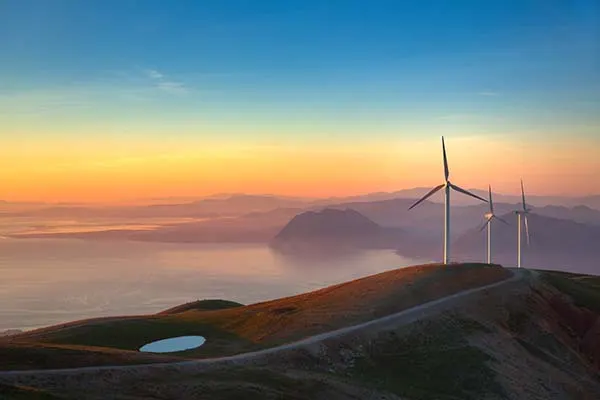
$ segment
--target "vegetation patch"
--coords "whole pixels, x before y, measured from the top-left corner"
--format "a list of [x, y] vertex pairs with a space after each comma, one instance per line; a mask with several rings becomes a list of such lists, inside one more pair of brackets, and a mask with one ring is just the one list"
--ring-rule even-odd
[[198, 348], [171, 354], [186, 356], [192, 356], [199, 353], [206, 356], [231, 354], [247, 348], [252, 347], [252, 343], [214, 325], [191, 320], [180, 319], [175, 315], [166, 315], [168, 316], [133, 319], [114, 320], [90, 325], [80, 325], [61, 330], [45, 333], [43, 339], [45, 343], [94, 346], [136, 351], [142, 346], [148, 343], [163, 339], [180, 336], [198, 335], [206, 338], [205, 344]]
[[182, 361], [182, 358], [170, 356], [129, 351], [100, 347], [24, 342], [0, 342], [0, 370], [17, 370], [78, 367], [108, 365], [119, 365]]
[[600, 277], [596, 277], [559, 272], [552, 272], [548, 271], [541, 274], [543, 280], [565, 294], [572, 298], [576, 306], [580, 307], [584, 307], [596, 312], [600, 313]]
[[434, 321], [424, 321], [417, 331], [402, 335], [397, 335], [392, 332], [381, 336], [372, 342], [367, 355], [356, 360], [354, 366], [349, 369], [352, 379], [359, 379], [366, 384], [409, 398], [440, 400], [447, 399], [480, 399], [491, 392], [502, 395], [502, 387], [494, 380], [495, 374], [487, 364], [493, 358], [481, 350], [469, 344], [465, 338], [472, 334], [488, 332], [487, 328], [475, 321], [453, 316]]
[[192, 310], [201, 311], [205, 311], [220, 310], [239, 307], [243, 307], [243, 304], [232, 301], [219, 299], [207, 299], [203, 300], [199, 300], [183, 304], [164, 311], [158, 314], [174, 314], [188, 311]]

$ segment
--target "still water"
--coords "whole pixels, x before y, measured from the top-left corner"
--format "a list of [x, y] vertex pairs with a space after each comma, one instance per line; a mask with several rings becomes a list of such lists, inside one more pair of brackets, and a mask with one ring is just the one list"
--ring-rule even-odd
[[142, 346], [139, 350], [140, 352], [167, 353], [183, 351], [199, 347], [205, 343], [206, 339], [202, 336], [182, 336], [178, 337], [170, 338], [152, 342]]
[[391, 269], [424, 262], [399, 256], [389, 250], [375, 250], [324, 259], [289, 258], [273, 252], [264, 245], [213, 244], [178, 244], [36, 239], [0, 239], [0, 332], [10, 329], [30, 329], [89, 317], [153, 313], [193, 300], [215, 298], [232, 300], [247, 304], [300, 293]]

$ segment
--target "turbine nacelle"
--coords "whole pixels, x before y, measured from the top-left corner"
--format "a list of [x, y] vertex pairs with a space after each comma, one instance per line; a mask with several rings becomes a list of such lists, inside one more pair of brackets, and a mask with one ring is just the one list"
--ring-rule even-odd
[[488, 202], [490, 206], [490, 211], [484, 214], [485, 221], [484, 225], [480, 228], [480, 232], [481, 231], [486, 228], [490, 223], [491, 225], [492, 220], [496, 219], [507, 225], [510, 225], [505, 220], [497, 216], [494, 212], [493, 201], [492, 197], [491, 186], [489, 188], [489, 200]]

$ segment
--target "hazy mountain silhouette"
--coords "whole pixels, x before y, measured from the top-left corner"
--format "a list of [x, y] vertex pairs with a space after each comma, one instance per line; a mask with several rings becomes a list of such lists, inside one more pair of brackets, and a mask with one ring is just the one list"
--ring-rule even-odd
[[405, 239], [407, 235], [402, 229], [383, 227], [353, 209], [342, 209], [344, 210], [326, 208], [320, 211], [310, 211], [302, 213], [294, 217], [273, 239], [270, 243], [271, 247], [277, 250], [291, 252], [314, 251], [323, 251], [358, 248], [364, 249], [373, 248], [395, 248], [400, 240]]
[[580, 205], [573, 207], [558, 206], [552, 205], [541, 207], [533, 207], [535, 213], [546, 216], [571, 220], [577, 222], [588, 224], [600, 225], [600, 211], [583, 205]]
[[[422, 206], [408, 214], [403, 213], [419, 197], [427, 192], [430, 188], [414, 188], [392, 192], [379, 192], [356, 196], [320, 199], [308, 198], [299, 198], [271, 195], [226, 194], [210, 196], [192, 201], [176, 202], [178, 198], [160, 199], [161, 204], [143, 204], [115, 206], [62, 203], [49, 204], [43, 203], [35, 203], [1, 202], [1, 211], [5, 217], [46, 218], [107, 219], [182, 218], [213, 218], [223, 216], [235, 216], [253, 212], [266, 212], [279, 208], [320, 209], [324, 207], [335, 208], [354, 208], [376, 222], [388, 226], [412, 226], [411, 221], [418, 216], [428, 218], [435, 218], [439, 215], [443, 201], [441, 194], [434, 195], [428, 203], [440, 206], [436, 208]], [[577, 198], [537, 196], [528, 195], [528, 204], [535, 207], [553, 206], [552, 210], [539, 210], [540, 214], [565, 218], [587, 223], [600, 223], [600, 196], [590, 196]], [[452, 207], [459, 209], [463, 206], [485, 206], [480, 201], [465, 196], [453, 196]], [[504, 204], [516, 204], [520, 202], [520, 196], [494, 195], [499, 208]], [[453, 216], [458, 218], [453, 226], [457, 228], [457, 233], [462, 233], [469, 227], [462, 224], [460, 213], [465, 212], [465, 218], [469, 219], [468, 208]], [[476, 189], [469, 189], [478, 195], [487, 196], [487, 192]], [[422, 220], [422, 229], [428, 232], [427, 222]], [[578, 208], [571, 211], [558, 207]], [[375, 203], [370, 206], [363, 203]], [[434, 213], [429, 216], [428, 211]]]
[[[438, 236], [442, 230], [444, 214], [444, 208], [443, 204], [426, 201], [416, 208], [409, 210], [415, 199], [397, 198], [396, 199], [368, 202], [354, 202], [328, 206], [332, 208], [341, 209], [349, 208], [357, 211], [382, 226], [402, 228], [412, 234], [420, 236]], [[452, 207], [451, 222], [452, 235], [461, 235], [472, 228], [474, 222], [479, 220], [488, 210], [487, 204], [483, 203], [481, 205]], [[500, 212], [506, 212], [516, 209], [517, 205], [505, 204], [495, 204], [496, 209]]]
[[[529, 267], [548, 268], [596, 274], [600, 274], [600, 226], [580, 223], [568, 220], [544, 216], [534, 213], [528, 215], [531, 238], [530, 246], [527, 246], [524, 227], [522, 231], [522, 262], [524, 266]], [[502, 218], [511, 224], [493, 223], [492, 240], [492, 261], [506, 265], [516, 265], [517, 253], [517, 216], [513, 213], [502, 215]], [[486, 231], [480, 231], [478, 226], [473, 229], [455, 241], [452, 247], [453, 258], [459, 260], [475, 260], [482, 261], [485, 255]]]
[[209, 198], [191, 202], [171, 204], [162, 204], [115, 206], [54, 206], [25, 211], [20, 211], [9, 215], [17, 217], [60, 218], [122, 218], [126, 219], [139, 218], [209, 218], [223, 216], [234, 216], [254, 212], [265, 212], [280, 208], [307, 207], [307, 202], [295, 199], [281, 198], [275, 196], [240, 195], [224, 198]]
[[[378, 201], [400, 198], [412, 199], [416, 200], [424, 195], [431, 190], [431, 187], [418, 187], [389, 192], [378, 192], [361, 195], [324, 199], [331, 204], [353, 202]], [[551, 205], [570, 207], [581, 205], [598, 210], [600, 210], [600, 195], [582, 196], [544, 196], [527, 194], [527, 200], [528, 204], [539, 207]], [[481, 204], [478, 200], [467, 196], [452, 196], [452, 206], [464, 206]], [[499, 193], [494, 193], [494, 200], [499, 203], [518, 203], [522, 200], [520, 195], [510, 195]], [[488, 193], [487, 189], [465, 188], [475, 194], [487, 199]], [[431, 197], [429, 200], [434, 203], [444, 203], [443, 193], [439, 192]]]

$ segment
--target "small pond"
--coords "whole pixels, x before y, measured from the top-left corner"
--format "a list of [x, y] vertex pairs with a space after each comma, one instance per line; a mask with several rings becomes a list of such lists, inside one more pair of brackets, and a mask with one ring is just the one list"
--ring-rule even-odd
[[177, 352], [191, 349], [199, 347], [205, 343], [206, 339], [201, 336], [180, 336], [156, 341], [146, 344], [139, 349], [140, 352], [163, 353]]

